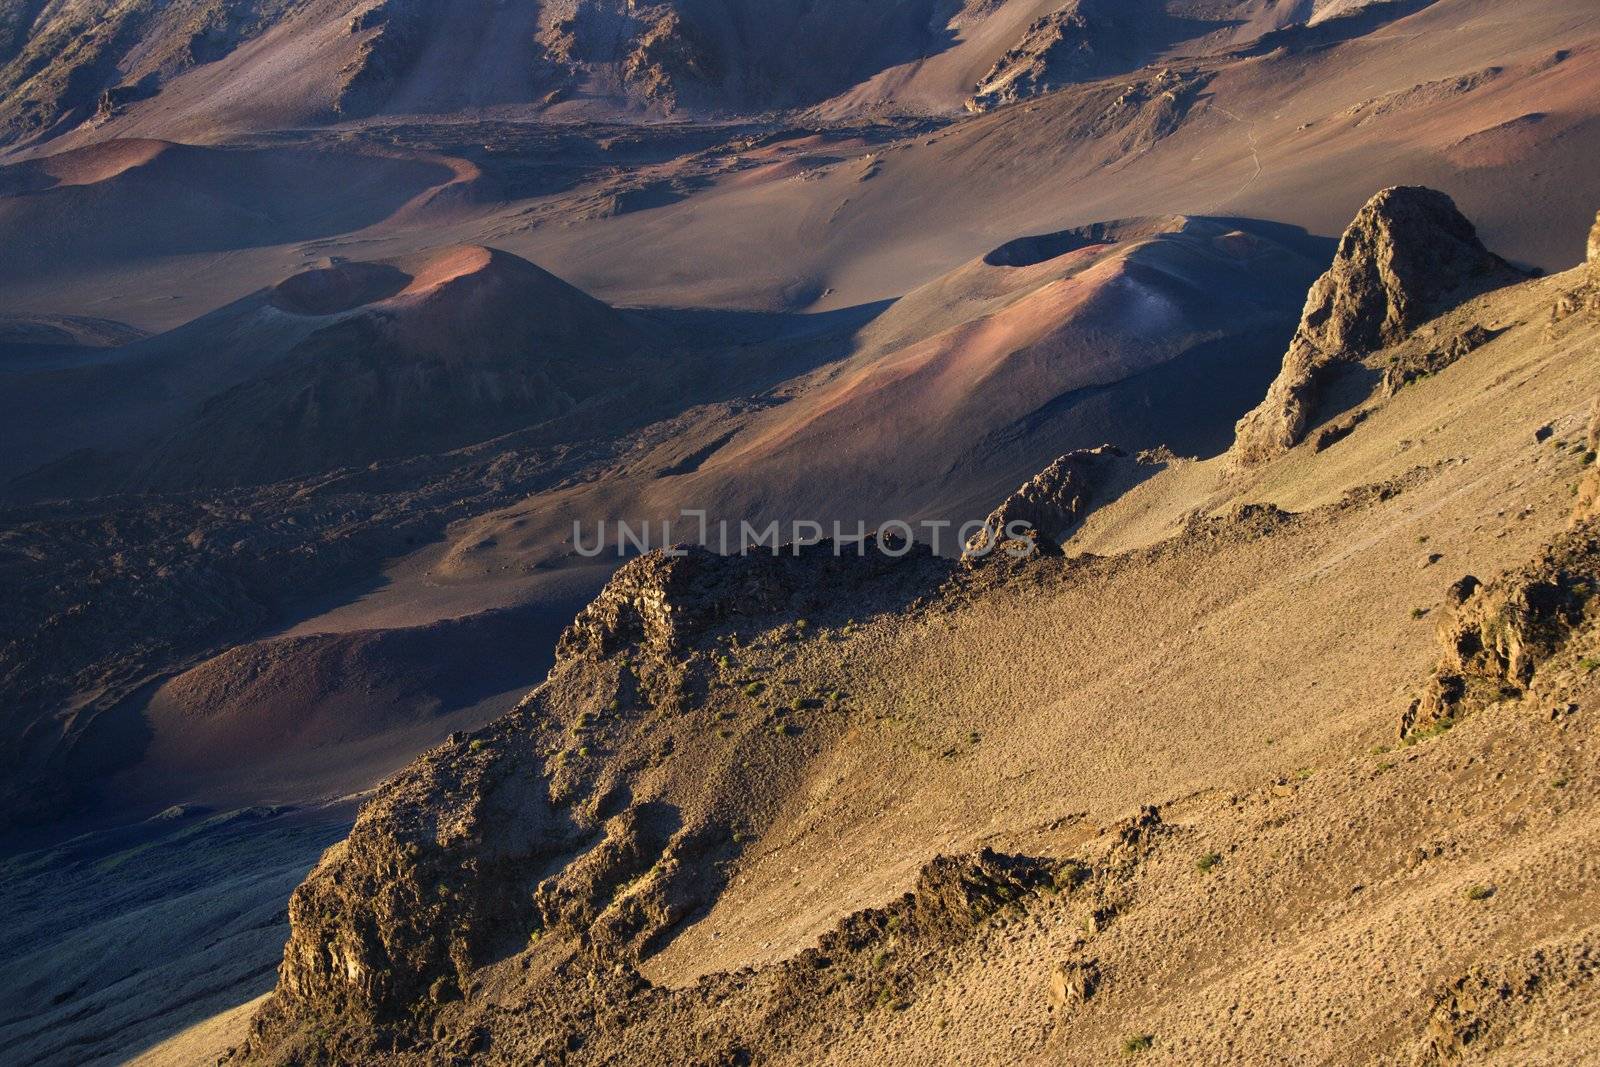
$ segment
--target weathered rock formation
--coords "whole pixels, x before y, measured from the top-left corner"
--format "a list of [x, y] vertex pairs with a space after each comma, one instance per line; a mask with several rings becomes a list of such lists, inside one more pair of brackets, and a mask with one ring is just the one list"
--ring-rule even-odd
[[1510, 571], [1485, 585], [1470, 575], [1452, 585], [1448, 597], [1451, 606], [1439, 623], [1438, 636], [1444, 653], [1428, 684], [1402, 718], [1400, 736], [1447, 726], [1478, 707], [1520, 696], [1533, 682], [1540, 665], [1557, 653], [1600, 604], [1594, 597], [1600, 589], [1600, 525], [1585, 522], [1556, 540], [1533, 562]]
[[1401, 339], [1476, 284], [1517, 277], [1511, 267], [1485, 249], [1472, 226], [1445, 194], [1421, 187], [1398, 187], [1382, 191], [1366, 204], [1342, 237], [1333, 266], [1312, 286], [1299, 328], [1263, 403], [1238, 422], [1232, 456], [1240, 465], [1254, 465], [1287, 451], [1302, 439], [1315, 416], [1324, 375], [1338, 364], [1355, 362]]
[[[343, 1051], [356, 1059], [470, 990], [479, 968], [547, 939], [601, 974], [627, 968], [660, 936], [713, 897], [739, 839], [714, 812], [731, 807], [721, 793], [695, 806], [646, 792], [633, 777], [663, 743], [649, 731], [675, 703], [686, 665], [715, 627], [736, 622], [748, 632], [841, 602], [857, 613], [877, 602], [902, 601], [949, 568], [922, 547], [868, 544], [838, 553], [829, 542], [728, 558], [695, 547], [673, 557], [657, 552], [627, 563], [561, 638], [552, 676], [514, 711], [473, 735], [456, 734], [385, 784], [363, 810], [347, 840], [330, 849], [290, 901], [291, 935], [280, 970], [278, 993], [256, 1021], [252, 1052], [282, 1045], [319, 1020], [341, 1019], [363, 1048]], [[1048, 868], [982, 855], [971, 864], [933, 864], [907, 906], [917, 922], [931, 925], [933, 912], [957, 914], [970, 926], [982, 913], [977, 897], [1005, 899], [1048, 876]], [[616, 775], [592, 757], [590, 745], [618, 754]], [[710, 786], [696, 773], [696, 788], [746, 790], [742, 785]]]
[[116, 3], [41, 3], [28, 1], [0, 4], [0, 141], [66, 129], [86, 119], [105, 120], [127, 105], [154, 96], [167, 81], [197, 66], [216, 61], [267, 30], [299, 5], [287, 0], [189, 0], [180, 4], [161, 0], [126, 0]]
[[985, 111], [1107, 72], [1110, 67], [1127, 64], [1126, 46], [1128, 30], [1115, 5], [1098, 0], [1070, 0], [1064, 7], [1033, 22], [1020, 42], [1004, 54], [974, 87], [974, 93], [967, 106], [970, 111]]
[[1396, 356], [1384, 369], [1381, 391], [1384, 396], [1392, 396], [1413, 381], [1435, 374], [1474, 351], [1493, 338], [1495, 333], [1478, 324], [1474, 324], [1434, 346], [1418, 352], [1409, 352]]
[[1117, 469], [1131, 464], [1123, 450], [1107, 444], [1094, 449], [1077, 450], [1062, 456], [1008, 497], [985, 519], [985, 528], [972, 536], [966, 546], [969, 556], [980, 558], [1016, 539], [1011, 537], [1012, 530], [1025, 534], [1023, 541], [1045, 554], [1061, 555], [1061, 544], [1092, 509], [1096, 490], [1112, 478]]
[[352, 17], [347, 29], [350, 34], [365, 36], [355, 55], [339, 73], [339, 80], [333, 103], [335, 110], [346, 115], [364, 115], [379, 109], [422, 52], [431, 23], [430, 6], [415, 0], [384, 0]]
[[723, 556], [699, 547], [681, 549], [682, 555], [648, 554], [625, 564], [561, 637], [558, 647], [558, 657], [605, 656], [627, 646], [636, 646], [646, 655], [661, 657], [676, 655], [711, 626], [787, 611], [803, 614], [832, 601], [843, 585], [855, 585], [896, 572], [910, 574], [904, 563], [932, 559], [926, 546], [884, 543], [891, 555], [870, 538], [859, 546], [828, 541], [799, 547], [785, 546], [775, 553], [761, 547], [742, 557]]

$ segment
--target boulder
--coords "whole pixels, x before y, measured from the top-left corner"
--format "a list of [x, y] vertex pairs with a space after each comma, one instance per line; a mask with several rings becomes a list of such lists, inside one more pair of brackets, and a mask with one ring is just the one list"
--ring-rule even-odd
[[1051, 1003], [1059, 1010], [1069, 1010], [1082, 1004], [1093, 996], [1099, 984], [1099, 973], [1097, 964], [1092, 961], [1069, 961], [1056, 966], [1050, 975], [1049, 990]]

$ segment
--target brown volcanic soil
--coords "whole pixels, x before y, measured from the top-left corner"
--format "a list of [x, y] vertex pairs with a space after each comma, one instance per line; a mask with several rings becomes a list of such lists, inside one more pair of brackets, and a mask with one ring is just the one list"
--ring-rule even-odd
[[[1400, 716], [1442, 653], [1433, 623], [1452, 614], [1445, 587], [1466, 571], [1489, 578], [1563, 542], [1562, 586], [1584, 603], [1600, 573], [1592, 524], [1567, 537], [1575, 484], [1583, 476], [1600, 326], [1588, 311], [1550, 322], [1558, 297], [1589, 282], [1577, 272], [1488, 294], [1421, 329], [1410, 345], [1482, 324], [1505, 332], [1440, 372], [1379, 401], [1348, 435], [1320, 451], [1308, 443], [1246, 475], [1219, 461], [1174, 466], [1094, 516], [1063, 559], [961, 570], [926, 558], [875, 570], [808, 560], [632, 564], [568, 634], [552, 677], [508, 718], [436, 749], [384, 787], [292, 903], [296, 935], [250, 1056], [270, 1063], [327, 1049], [360, 1062], [630, 1061], [639, 1058], [827, 1062], [938, 1057], [954, 1047], [975, 1062], [1106, 1062], [1142, 1034], [1155, 1062], [1274, 1062], [1284, 1047], [1312, 1062], [1580, 1061], [1593, 1037], [1595, 792], [1593, 611], [1582, 607], [1519, 690], [1401, 745]], [[1056, 967], [1092, 976], [1087, 1003], [1049, 993]], [[1022, 859], [932, 862], [987, 846]], [[1160, 804], [1160, 815], [1124, 822], [1142, 804]]]
[[[434, 180], [456, 190], [430, 215], [407, 211], [363, 231], [305, 245], [283, 240], [220, 257], [204, 252], [157, 259], [135, 246], [88, 276], [77, 270], [68, 302], [56, 276], [21, 277], [0, 296], [6, 308], [75, 313], [91, 300], [100, 314], [146, 326], [175, 326], [330, 254], [371, 261], [456, 243], [485, 244], [524, 256], [610, 303], [775, 308], [852, 306], [903, 294], [1009, 239], [1099, 220], [1170, 213], [1240, 215], [1292, 223], [1321, 234], [1337, 231], [1376, 187], [1422, 183], [1448, 191], [1480, 225], [1488, 242], [1512, 259], [1564, 270], [1582, 251], [1573, 238], [1600, 192], [1589, 129], [1600, 26], [1577, 0], [1534, 0], [1511, 17], [1486, 0], [1442, 0], [1355, 40], [1316, 48], [1291, 43], [1264, 54], [1168, 61], [1187, 88], [1168, 101], [1151, 71], [1080, 86], [939, 129], [902, 123], [866, 128], [866, 145], [844, 140], [762, 165], [740, 126], [717, 148], [682, 145], [683, 127], [663, 126], [620, 135], [616, 128], [490, 124], [491, 138], [455, 119], [359, 122], [338, 133], [437, 163], [441, 151], [483, 174], [463, 185], [459, 169]], [[619, 192], [615, 165], [636, 166], [635, 145], [664, 146]], [[601, 146], [591, 167], [576, 146], [553, 141], [577, 131]], [[75, 137], [153, 136], [161, 131], [113, 125]], [[149, 225], [181, 229], [182, 217], [157, 212]], [[314, 150], [336, 135], [296, 134]], [[308, 204], [350, 185], [333, 179]], [[1511, 122], [1514, 134], [1474, 140]]]
[[[167, 90], [19, 154], [0, 173], [3, 311], [71, 339], [0, 367], [0, 452], [18, 475], [80, 447], [171, 438], [170, 449], [133, 471], [82, 454], [27, 485], [29, 495], [225, 483], [295, 477], [231, 491], [6, 506], [0, 517], [6, 722], [6, 810], [55, 811], [151, 745], [153, 764], [116, 784], [142, 800], [337, 794], [364, 789], [414, 748], [502, 708], [512, 687], [484, 695], [439, 663], [395, 663], [417, 634], [355, 634], [544, 604], [562, 588], [571, 518], [670, 513], [686, 501], [741, 515], [892, 506], [911, 515], [980, 514], [1065, 448], [1111, 440], [1209, 455], [1281, 350], [1278, 297], [1328, 257], [1305, 233], [1335, 233], [1379, 184], [1422, 181], [1452, 192], [1498, 253], [1556, 270], [1576, 261], [1600, 189], [1593, 137], [1600, 22], [1580, 0], [1443, 0], [1370, 26], [1252, 40], [1315, 5], [1225, 4], [1238, 23], [1145, 43], [1163, 62], [959, 122], [862, 119], [863, 109], [951, 111], [1043, 9], [1031, 1], [970, 8], [952, 46], [924, 58], [868, 56], [860, 84], [817, 69], [818, 112], [707, 125], [615, 126], [617, 96], [571, 98], [530, 124], [514, 36], [436, 35], [395, 100], [430, 116], [340, 117], [330, 110], [363, 43], [340, 3], [318, 1], [296, 22], [246, 31], [219, 61], [207, 48], [162, 70]], [[1434, 605], [1458, 554], [1486, 577], [1549, 538], [1578, 460], [1524, 440], [1549, 419], [1564, 442], [1594, 369], [1533, 333], [1551, 296], [1529, 289], [1528, 310], [1484, 304], [1483, 325], [1531, 324], [1400, 394], [1320, 455], [1301, 450], [1236, 484], [1217, 463], [1176, 461], [1088, 521], [1076, 544], [1111, 555], [1168, 541], [1195, 508], [1266, 499], [1311, 517], [1177, 542], [1062, 578], [955, 595], [955, 630], [916, 612], [755, 655], [770, 679], [789, 666], [871, 701], [779, 738], [776, 708], [727, 704], [738, 720], [684, 718], [686, 763], [662, 755], [660, 723], [628, 735], [618, 773], [692, 815], [734, 811], [760, 838], [740, 849], [713, 916], [655, 941], [644, 971], [661, 984], [791, 954], [849, 910], [890, 900], [938, 847], [974, 847], [992, 818], [1000, 847], [1061, 857], [1080, 846], [1080, 822], [1028, 839], [1020, 829], [1041, 810], [1110, 825], [1136, 803], [1218, 786], [1241, 791], [1364, 751], [1435, 651], [1410, 609]], [[317, 330], [373, 311], [436, 342], [479, 338], [477, 295], [438, 311], [484, 269], [488, 247], [542, 265], [610, 304], [652, 341], [701, 336], [683, 393], [633, 362], [622, 377], [648, 401], [604, 424], [492, 421], [392, 439], [362, 368], [315, 358], [273, 367]], [[30, 991], [20, 1026], [59, 1051], [91, 1015], [71, 996], [118, 925]], [[1001, 244], [1107, 219], [1175, 217], [1196, 219], [1180, 237], [1126, 231], [1118, 245], [1030, 261], [1026, 246], [984, 263]], [[1037, 988], [1034, 962], [990, 944], [958, 967], [981, 989]], [[1110, 963], [1181, 1004], [1157, 964], [1170, 944], [1158, 923]], [[875, 1015], [851, 1056], [916, 1045], [937, 1019]], [[1030, 1025], [1002, 1011], [961, 1017], [974, 1040], [1024, 1058]], [[1444, 982], [1469, 936], [1454, 928], [1397, 947]], [[242, 760], [207, 771], [200, 734], [237, 753], [265, 737], [287, 746], [268, 776]], [[1147, 993], [1085, 1023], [1085, 1058], [1113, 1051]], [[312, 411], [316, 439], [285, 463], [272, 422], [286, 411]], [[148, 1039], [178, 1015], [96, 986]], [[755, 1011], [736, 998], [724, 1015], [670, 998], [666, 1010], [729, 1026], [728, 1052]], [[1508, 962], [1507, 975], [1549, 975], [1557, 1014], [1582, 965]], [[1507, 733], [1485, 743], [1531, 745], [1529, 759], [1581, 765], [1559, 738]], [[469, 359], [448, 364], [464, 407], [500, 392]], [[618, 925], [680, 919], [670, 878]], [[1514, 912], [1507, 928], [1544, 931], [1569, 963], [1584, 942], [1569, 928]], [[1200, 1023], [1175, 1011], [1159, 1040], [1203, 1060]], [[1399, 495], [1323, 513], [1353, 486], [1400, 477]], [[1320, 827], [1358, 810], [1345, 792], [1292, 825]], [[856, 1004], [822, 997], [790, 1012], [800, 1028]], [[876, 942], [850, 971], [878, 1005], [879, 971]], [[1419, 808], [1449, 790], [1430, 772], [1396, 798]], [[375, 684], [381, 708], [344, 689], [329, 662]], [[651, 808], [640, 856], [678, 831]], [[1147, 893], [1190, 909], [1190, 886], [1171, 881]], [[387, 335], [320, 355], [396, 351]], [[593, 694], [573, 687], [558, 710], [574, 721]], [[285, 849], [274, 876], [291, 882], [304, 849]], [[532, 1044], [489, 1020], [511, 1058]], [[471, 1043], [477, 1000], [447, 1035]], [[1456, 867], [1426, 886], [1454, 904]], [[1209, 5], [1176, 4], [1175, 19], [1216, 18]], [[396, 412], [414, 416], [421, 389], [399, 389]], [[403, 294], [446, 249], [436, 282]], [[1225, 811], [1214, 839], [1249, 838]], [[1270, 950], [1295, 931], [1278, 923], [1261, 935]], [[608, 736], [582, 757], [611, 767]], [[1587, 901], [1560, 870], [1552, 893]], [[694, 871], [705, 842], [675, 845]], [[288, 642], [249, 644], [298, 621]], [[196, 699], [168, 699], [185, 671]], [[140, 327], [169, 333], [119, 348]], [[615, 79], [609, 59], [584, 77]], [[266, 669], [256, 689], [237, 667]]]

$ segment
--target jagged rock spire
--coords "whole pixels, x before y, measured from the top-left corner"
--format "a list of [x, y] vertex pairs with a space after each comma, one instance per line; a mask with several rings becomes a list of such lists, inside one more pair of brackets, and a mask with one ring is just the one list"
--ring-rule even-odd
[[1341, 239], [1333, 265], [1311, 288], [1299, 329], [1292, 340], [1279, 375], [1262, 403], [1238, 422], [1232, 455], [1242, 465], [1252, 465], [1289, 450], [1303, 437], [1315, 408], [1319, 372], [1333, 363], [1356, 360], [1400, 340], [1440, 309], [1446, 298], [1474, 280], [1502, 274], [1510, 281], [1515, 272], [1502, 260], [1485, 249], [1472, 226], [1446, 194], [1422, 187], [1395, 187], [1380, 192], [1363, 207]]

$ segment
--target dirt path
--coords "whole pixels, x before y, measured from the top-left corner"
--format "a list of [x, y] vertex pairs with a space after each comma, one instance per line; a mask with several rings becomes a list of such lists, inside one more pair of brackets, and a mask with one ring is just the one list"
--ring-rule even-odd
[[1208, 210], [1213, 213], [1224, 205], [1236, 200], [1242, 196], [1262, 177], [1264, 170], [1259, 151], [1259, 139], [1255, 124], [1244, 119], [1232, 111], [1220, 105], [1213, 104], [1216, 110], [1234, 122], [1244, 126], [1248, 140], [1254, 172], [1248, 180], [1232, 194], [1220, 200]]

